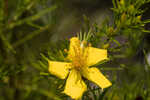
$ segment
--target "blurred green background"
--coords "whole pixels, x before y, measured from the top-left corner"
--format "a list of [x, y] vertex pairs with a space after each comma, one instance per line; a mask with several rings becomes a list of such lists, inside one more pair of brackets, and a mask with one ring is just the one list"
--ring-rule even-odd
[[84, 93], [82, 100], [150, 100], [150, 30], [150, 0], [0, 0], [0, 100], [71, 100], [71, 98], [61, 93], [65, 84], [65, 80], [61, 80], [49, 74], [48, 69], [47, 59], [62, 61], [66, 55], [64, 49], [68, 48], [70, 37], [75, 36], [80, 32], [85, 33], [89, 31], [93, 35], [88, 41], [95, 47], [108, 49], [109, 62], [103, 62], [97, 66], [111, 81], [114, 84], [109, 88], [103, 91], [94, 84], [90, 83], [88, 91]]

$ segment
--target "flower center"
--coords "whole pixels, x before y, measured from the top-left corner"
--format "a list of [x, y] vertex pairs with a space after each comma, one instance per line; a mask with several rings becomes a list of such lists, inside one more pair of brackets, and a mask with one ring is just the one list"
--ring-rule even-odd
[[78, 46], [74, 47], [74, 50], [75, 54], [72, 58], [72, 63], [75, 69], [79, 70], [87, 65], [86, 64], [87, 59], [86, 55], [84, 51], [86, 51], [83, 49], [85, 49], [83, 44], [81, 42], [81, 45], [77, 47]]
[[72, 63], [74, 67], [75, 68], [79, 70], [80, 69], [85, 66], [86, 66], [86, 59], [83, 59], [85, 58], [81, 55], [77, 55], [79, 56], [74, 57], [72, 61]]

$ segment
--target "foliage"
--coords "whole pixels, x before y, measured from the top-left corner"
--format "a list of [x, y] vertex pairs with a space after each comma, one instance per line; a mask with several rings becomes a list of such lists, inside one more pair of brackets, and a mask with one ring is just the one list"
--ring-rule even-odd
[[[59, 79], [51, 75], [48, 71], [48, 65], [47, 60], [50, 59], [51, 60], [64, 61], [66, 56], [66, 50], [68, 50], [69, 43], [69, 39], [59, 34], [59, 30], [58, 26], [61, 20], [61, 13], [64, 9], [69, 10], [64, 6], [69, 1], [49, 0], [0, 0], [0, 84], [0, 100], [43, 100], [41, 99], [50, 100], [65, 100], [69, 97], [61, 93], [62, 89], [63, 91], [65, 81]], [[94, 85], [88, 82], [89, 86], [88, 91], [84, 93], [83, 100], [133, 100], [137, 98], [143, 98], [143, 100], [150, 100], [150, 82], [149, 78], [150, 72], [150, 66], [147, 60], [147, 54], [149, 51], [149, 47], [146, 42], [146, 38], [150, 33], [145, 27], [150, 21], [150, 19], [143, 19], [143, 15], [147, 10], [146, 4], [150, 3], [150, 0], [112, 0], [113, 7], [111, 10], [113, 14], [113, 18], [106, 18], [99, 26], [99, 22], [93, 23], [91, 19], [84, 15], [84, 22], [81, 29], [80, 36], [86, 37], [87, 33], [90, 35], [86, 39], [95, 47], [108, 49], [109, 61], [105, 62], [105, 61], [97, 65], [104, 74], [108, 73], [109, 77], [113, 84], [113, 86], [109, 88], [102, 91], [101, 89]], [[57, 41], [57, 38], [62, 39], [62, 40]], [[90, 2], [95, 2], [93, 1], [87, 0]], [[70, 36], [69, 34], [66, 35]]]

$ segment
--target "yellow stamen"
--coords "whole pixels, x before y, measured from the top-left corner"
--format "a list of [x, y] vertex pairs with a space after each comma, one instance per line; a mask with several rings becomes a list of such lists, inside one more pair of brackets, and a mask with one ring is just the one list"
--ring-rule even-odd
[[86, 47], [84, 47], [86, 43], [84, 41], [79, 44], [75, 44], [77, 45], [73, 47], [75, 54], [76, 55], [72, 56], [72, 66], [78, 70], [79, 70], [84, 67], [86, 66], [87, 56], [85, 56], [84, 48]]

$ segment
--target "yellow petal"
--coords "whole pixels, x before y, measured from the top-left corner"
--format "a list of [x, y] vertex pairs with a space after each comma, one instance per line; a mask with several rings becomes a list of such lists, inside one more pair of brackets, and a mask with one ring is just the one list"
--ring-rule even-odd
[[52, 61], [48, 61], [49, 63], [49, 72], [54, 75], [55, 75], [60, 78], [63, 79], [65, 79], [67, 76], [69, 72], [69, 70], [71, 67], [71, 63], [61, 62]]
[[70, 40], [70, 45], [68, 54], [68, 58], [72, 60], [72, 59], [75, 55], [76, 54], [79, 52], [80, 52], [80, 40], [76, 37], [72, 37]]
[[87, 62], [87, 66], [89, 66], [94, 65], [103, 60], [107, 59], [107, 50], [103, 49], [100, 49], [91, 47], [87, 47], [86, 50]]
[[67, 80], [65, 88], [64, 93], [70, 96], [74, 99], [80, 99], [85, 91], [87, 90], [86, 84], [84, 83], [81, 77], [80, 72], [76, 71], [78, 70], [72, 69]]
[[95, 83], [100, 87], [103, 89], [104, 88], [106, 88], [112, 85], [110, 81], [99, 71], [100, 70], [94, 67], [90, 68], [87, 68], [82, 70], [82, 75], [87, 79]]

